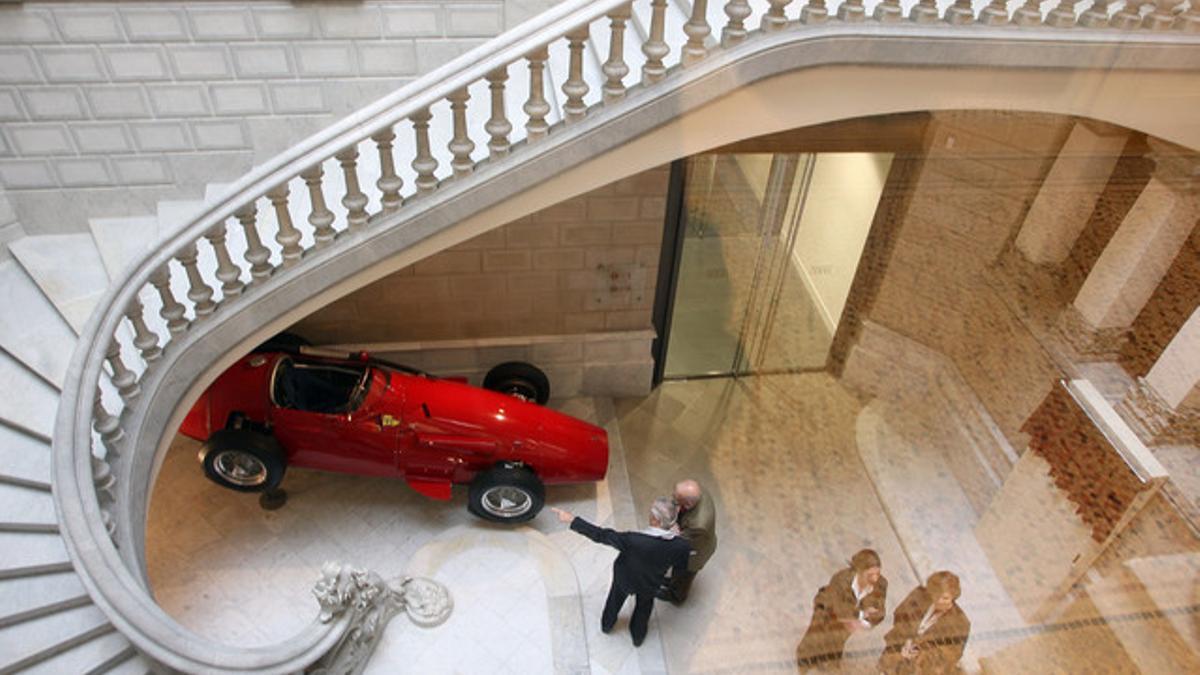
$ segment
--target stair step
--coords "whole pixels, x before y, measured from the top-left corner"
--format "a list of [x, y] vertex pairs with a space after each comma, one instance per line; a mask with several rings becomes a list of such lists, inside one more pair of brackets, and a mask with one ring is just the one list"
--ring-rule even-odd
[[[76, 341], [75, 333], [25, 271], [15, 260], [0, 262], [0, 306], [7, 310], [0, 315], [0, 348], [43, 378], [61, 388]], [[20, 308], [19, 313], [11, 308]], [[9, 388], [5, 391], [20, 391]]]
[[[47, 439], [51, 436], [58, 404], [58, 392], [52, 386], [36, 376], [22, 365], [5, 354], [0, 353], [0, 391], [8, 392], [0, 398], [0, 420], [19, 429], [28, 431]], [[20, 391], [20, 395], [12, 394]]]
[[49, 444], [4, 426], [0, 426], [0, 473], [13, 478], [47, 484], [51, 482], [51, 460]]
[[160, 241], [170, 236], [191, 222], [194, 217], [205, 208], [205, 202], [201, 200], [164, 200], [157, 203], [158, 237], [155, 242]]
[[[0, 530], [14, 530], [11, 526], [24, 525], [41, 525], [58, 526], [52, 495], [42, 491], [0, 482]], [[8, 470], [4, 466], [0, 471]]]
[[82, 597], [87, 599], [87, 592], [74, 570], [58, 573], [0, 580], [0, 612], [4, 612], [0, 619], [0, 628], [22, 622], [32, 615], [37, 616], [59, 610], [61, 605]]
[[80, 332], [100, 299], [108, 287], [109, 279], [99, 252], [90, 234], [28, 236], [11, 243], [8, 249], [76, 332]]
[[22, 671], [23, 675], [57, 675], [63, 673], [107, 672], [108, 667], [125, 661], [133, 654], [131, 642], [113, 629], [52, 656]]
[[0, 575], [10, 574], [16, 571], [53, 565], [70, 564], [64, 542], [58, 534], [15, 532], [0, 532], [0, 550], [6, 551], [0, 563]]
[[129, 265], [159, 240], [157, 215], [113, 218], [94, 218], [89, 220], [89, 228], [105, 268], [110, 279], [116, 279]]
[[94, 605], [90, 604], [0, 629], [0, 673], [22, 670], [114, 630], [101, 610]]
[[154, 673], [155, 669], [149, 661], [131, 647], [125, 658], [119, 661], [115, 661], [111, 664], [104, 664], [107, 668], [89, 671], [86, 675], [146, 675]]

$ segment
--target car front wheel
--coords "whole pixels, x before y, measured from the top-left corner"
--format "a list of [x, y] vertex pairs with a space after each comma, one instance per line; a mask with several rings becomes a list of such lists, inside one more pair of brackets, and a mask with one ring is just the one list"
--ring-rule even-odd
[[501, 464], [477, 476], [469, 488], [469, 511], [475, 515], [492, 522], [515, 523], [528, 521], [536, 516], [544, 504], [545, 490], [543, 484], [529, 468], [513, 464]]
[[220, 486], [242, 492], [260, 492], [276, 488], [282, 480], [286, 467], [285, 453], [272, 436], [244, 429], [224, 429], [212, 434], [201, 450], [200, 457], [206, 476]]

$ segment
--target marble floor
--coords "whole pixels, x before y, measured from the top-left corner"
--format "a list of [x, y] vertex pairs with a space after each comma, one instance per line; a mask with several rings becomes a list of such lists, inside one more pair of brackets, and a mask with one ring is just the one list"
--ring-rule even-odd
[[657, 603], [648, 642], [635, 650], [627, 637], [628, 606], [615, 632], [604, 635], [597, 626], [614, 553], [563, 529], [547, 510], [526, 527], [490, 526], [466, 515], [464, 490], [448, 503], [431, 502], [395, 481], [296, 471], [288, 474], [289, 503], [280, 511], [261, 512], [254, 497], [226, 492], [205, 481], [196, 462], [196, 444], [183, 438], [170, 451], [156, 487], [148, 535], [148, 559], [153, 590], [163, 607], [191, 630], [218, 640], [254, 645], [284, 640], [312, 620], [317, 610], [309, 592], [322, 562], [332, 558], [372, 569], [388, 578], [410, 573], [439, 579], [449, 588], [457, 604], [449, 622], [421, 630], [402, 617], [393, 620], [368, 671], [428, 673], [701, 673], [794, 672], [793, 652], [810, 619], [814, 593], [861, 547], [878, 551], [890, 586], [884, 625], [852, 636], [838, 672], [872, 673], [892, 611], [908, 591], [935, 569], [951, 569], [963, 579], [962, 606], [974, 624], [962, 666], [966, 672], [1193, 672], [1200, 665], [1197, 623], [1196, 541], [1164, 526], [1137, 535], [1170, 543], [1171, 555], [1125, 558], [1100, 566], [1061, 600], [1062, 610], [1048, 619], [1030, 620], [1031, 594], [1005, 586], [977, 534], [987, 477], [973, 477], [949, 458], [967, 442], [952, 421], [954, 408], [918, 385], [867, 394], [826, 373], [668, 382], [643, 399], [555, 401], [562, 410], [607, 426], [614, 447], [607, 479], [599, 484], [548, 490], [548, 502], [618, 529], [641, 527], [645, 505], [683, 476], [700, 480], [716, 501], [720, 546], [684, 606]]

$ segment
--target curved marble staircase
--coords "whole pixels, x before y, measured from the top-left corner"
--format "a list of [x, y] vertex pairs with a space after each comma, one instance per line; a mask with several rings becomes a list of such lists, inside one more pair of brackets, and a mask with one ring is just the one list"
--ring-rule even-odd
[[[313, 259], [330, 270], [347, 248], [363, 252], [376, 236], [369, 228], [417, 227], [410, 241], [394, 235], [387, 245], [398, 250], [449, 226], [443, 220], [468, 217], [473, 212], [437, 211], [483, 183], [484, 198], [502, 202], [505, 197], [485, 194], [504, 187], [492, 162], [506, 160], [510, 147], [529, 158], [503, 166], [515, 169], [538, 160], [572, 166], [565, 158], [573, 152], [599, 156], [609, 149], [599, 136], [625, 115], [622, 79], [643, 74], [630, 110], [649, 109], [645, 88], [759, 34], [775, 36], [774, 47], [788, 46], [782, 29], [821, 23], [824, 3], [786, 9], [787, 1], [567, 2], [494, 44], [493, 60], [473, 65], [468, 55], [436, 72], [426, 84], [441, 97], [423, 109], [405, 109], [406, 98], [395, 98], [312, 140], [232, 185], [207, 185], [204, 200], [161, 203], [157, 213], [93, 220], [88, 234], [27, 237], [10, 245], [13, 260], [0, 263], [0, 672], [144, 672], [154, 667], [109, 620], [133, 626], [139, 640], [187, 641], [156, 624], [142, 630], [141, 617], [130, 616], [130, 605], [113, 604], [112, 592], [130, 582], [105, 576], [101, 582], [77, 575], [59, 526], [65, 517], [51, 497], [52, 477], [70, 469], [51, 466], [51, 441], [61, 462], [87, 431], [76, 431], [72, 438], [61, 437], [71, 411], [59, 411], [60, 392], [76, 387], [77, 405], [99, 387], [104, 407], [115, 415], [137, 397], [137, 386], [155, 364], [159, 344], [177, 346], [176, 362], [204, 350], [187, 334], [191, 322], [212, 329], [216, 307], [220, 315], [245, 325], [241, 291], [258, 281], [256, 300], [273, 300], [272, 321], [286, 315], [283, 301], [260, 286], [284, 277], [277, 285], [296, 282], [296, 267]], [[114, 475], [105, 454], [107, 419], [94, 419], [91, 480], [102, 493], [113, 487]], [[938, 8], [886, 0], [877, 5], [881, 20], [911, 14], [913, 24], [938, 20]], [[410, 120], [417, 132], [416, 159], [392, 165], [393, 141]], [[140, 476], [149, 439], [127, 438], [121, 476]], [[128, 528], [130, 524], [89, 498], [72, 517]], [[862, 2], [846, 1], [827, 19], [841, 28], [865, 20]], [[115, 538], [127, 567], [136, 579], [137, 537], [127, 531]], [[928, 30], [906, 23], [900, 41], [949, 35], [950, 25]], [[79, 334], [89, 335], [88, 344], [80, 345], [75, 365], [106, 360], [98, 382], [86, 380], [86, 366], [72, 366]], [[75, 552], [98, 562], [103, 533], [76, 546]], [[486, 129], [491, 159], [475, 160], [467, 129], [481, 142]], [[712, 66], [708, 83], [735, 71], [732, 56]], [[525, 60], [507, 85], [493, 74]], [[148, 379], [149, 394], [165, 392], [162, 372]], [[960, 23], [971, 9], [946, 10], [946, 24]], [[120, 310], [130, 321], [113, 318], [118, 296], [132, 299]], [[540, 140], [551, 130], [581, 143]], [[476, 163], [489, 175], [472, 183], [468, 179]], [[869, 27], [856, 37], [884, 33], [884, 22]], [[214, 344], [237, 342], [235, 327]], [[437, 166], [452, 168], [453, 178], [434, 175]], [[697, 74], [671, 85], [704, 83]], [[108, 593], [104, 612], [91, 599]], [[348, 207], [336, 216], [319, 204]], [[353, 136], [354, 154], [339, 143]], [[522, 130], [506, 120], [530, 119]], [[170, 271], [159, 281], [149, 267]], [[133, 415], [142, 422], [154, 416], [143, 410]], [[419, 99], [419, 86], [400, 91]], [[111, 340], [97, 337], [114, 324]], [[178, 662], [192, 663], [194, 647]], [[109, 279], [127, 284], [109, 291]], [[346, 176], [345, 190], [331, 178]], [[996, 23], [980, 11], [979, 23]], [[213, 357], [196, 368], [211, 369]], [[768, 48], [755, 56], [766, 63]]]

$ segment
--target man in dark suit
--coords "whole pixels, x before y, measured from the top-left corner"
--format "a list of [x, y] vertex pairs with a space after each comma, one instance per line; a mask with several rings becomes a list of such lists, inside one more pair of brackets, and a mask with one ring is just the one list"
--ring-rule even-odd
[[664, 583], [668, 569], [682, 570], [687, 568], [691, 548], [687, 541], [670, 531], [676, 517], [676, 508], [671, 500], [661, 497], [652, 505], [649, 521], [651, 526], [640, 532], [621, 532], [596, 526], [564, 510], [552, 508], [562, 523], [570, 523], [571, 529], [596, 542], [614, 547], [620, 552], [613, 565], [613, 578], [602, 615], [601, 630], [606, 633], [612, 630], [619, 612], [629, 595], [635, 595], [636, 601], [630, 627], [634, 646], [640, 646], [645, 639], [656, 590]]

